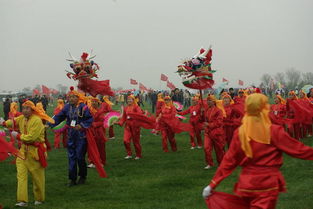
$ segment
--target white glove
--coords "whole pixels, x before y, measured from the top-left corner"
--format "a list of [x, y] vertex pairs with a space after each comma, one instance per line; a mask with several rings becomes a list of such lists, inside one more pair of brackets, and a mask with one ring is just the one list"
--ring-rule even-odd
[[13, 136], [15, 140], [16, 139], [18, 134], [20, 134], [18, 132], [14, 131], [11, 132], [12, 138]]
[[210, 197], [212, 189], [210, 186], [208, 186], [204, 188], [203, 191], [202, 195], [204, 199], [207, 199], [209, 195]]
[[0, 125], [2, 125], [5, 121], [1, 116], [0, 121]]

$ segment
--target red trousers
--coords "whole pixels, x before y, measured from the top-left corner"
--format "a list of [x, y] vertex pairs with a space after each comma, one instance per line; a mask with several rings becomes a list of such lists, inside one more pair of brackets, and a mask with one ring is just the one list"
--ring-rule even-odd
[[62, 136], [62, 143], [64, 148], [68, 147], [67, 146], [67, 132], [66, 130], [63, 132], [55, 132], [54, 135], [55, 133], [54, 144], [54, 148], [56, 149], [60, 148], [61, 134]]
[[177, 150], [176, 141], [174, 137], [175, 137], [175, 133], [171, 130], [171, 128], [166, 125], [164, 127], [163, 125], [161, 129], [162, 141], [162, 147], [164, 152], [168, 152], [169, 151], [168, 148], [168, 141], [170, 142], [171, 148], [173, 152], [176, 152]]
[[95, 139], [98, 151], [100, 156], [101, 162], [104, 165], [106, 165], [106, 157], [105, 144], [105, 140], [104, 138], [96, 137]]
[[235, 129], [234, 126], [232, 126], [224, 125], [224, 129], [226, 142], [228, 146], [229, 148], [230, 146], [230, 145], [233, 135]]
[[278, 195], [268, 195], [270, 196], [265, 196], [247, 197], [241, 197], [250, 205], [249, 209], [274, 209], [276, 208], [277, 198], [278, 200]]
[[131, 156], [132, 154], [131, 148], [130, 144], [132, 140], [135, 148], [136, 156], [137, 157], [142, 157], [142, 151], [140, 143], [140, 127], [132, 126], [126, 124], [124, 130], [124, 144], [127, 154], [127, 155]]
[[201, 130], [200, 125], [200, 124], [192, 122], [193, 123], [189, 123], [192, 125], [194, 136], [192, 136], [191, 134], [190, 137], [190, 142], [192, 147], [195, 147], [196, 146], [194, 137], [195, 136], [197, 140], [197, 142], [198, 146], [202, 146]]
[[224, 135], [213, 135], [209, 133], [205, 133], [204, 138], [204, 144], [205, 160], [207, 164], [208, 165], [212, 166], [214, 165], [212, 156], [212, 152], [213, 148], [214, 148], [218, 164], [220, 164], [222, 160], [225, 153], [224, 154], [224, 150], [225, 142]]
[[294, 123], [290, 129], [288, 129], [288, 131], [289, 135], [294, 138], [298, 140], [300, 140], [301, 132], [300, 124], [299, 123], [295, 123], [295, 125]]
[[109, 138], [111, 138], [115, 136], [113, 126], [110, 126], [109, 129]]

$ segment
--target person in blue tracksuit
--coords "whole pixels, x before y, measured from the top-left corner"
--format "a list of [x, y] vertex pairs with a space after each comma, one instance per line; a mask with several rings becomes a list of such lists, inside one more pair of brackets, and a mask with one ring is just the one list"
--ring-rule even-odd
[[[62, 110], [56, 115], [52, 118], [55, 120], [55, 124], [49, 124], [51, 128], [65, 120], [68, 127], [68, 135], [67, 148], [69, 164], [69, 176], [70, 182], [68, 186], [73, 186], [77, 184], [84, 184], [86, 180], [87, 174], [87, 168], [86, 164], [85, 157], [87, 150], [86, 129], [90, 127], [93, 121], [93, 118], [88, 108], [84, 103], [84, 96], [72, 88], [68, 94], [69, 104], [66, 104]], [[77, 165], [80, 171], [77, 174]], [[80, 177], [77, 182], [77, 178], [78, 174]]]

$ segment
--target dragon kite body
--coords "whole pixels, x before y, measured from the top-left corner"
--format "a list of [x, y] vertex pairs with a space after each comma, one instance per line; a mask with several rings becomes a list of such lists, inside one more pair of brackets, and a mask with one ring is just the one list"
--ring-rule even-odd
[[105, 80], [99, 81], [94, 79], [94, 78], [98, 78], [97, 72], [100, 70], [99, 65], [92, 60], [95, 56], [92, 56], [92, 52], [89, 54], [84, 52], [81, 56], [80, 60], [75, 58], [69, 53], [69, 54], [71, 58], [66, 60], [71, 62], [70, 67], [72, 68], [73, 72], [71, 72], [67, 71], [67, 77], [74, 80], [78, 80], [78, 88], [83, 91], [87, 93], [88, 93], [94, 97], [99, 94], [102, 95], [106, 95], [113, 96], [113, 92], [110, 87], [110, 82], [109, 80]]

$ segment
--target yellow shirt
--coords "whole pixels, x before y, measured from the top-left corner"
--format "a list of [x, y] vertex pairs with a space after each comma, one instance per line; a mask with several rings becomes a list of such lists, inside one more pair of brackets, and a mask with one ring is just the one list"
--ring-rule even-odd
[[[44, 136], [45, 127], [44, 126], [41, 119], [36, 115], [31, 115], [29, 119], [25, 118], [24, 115], [22, 115], [15, 118], [14, 119], [16, 125], [19, 129], [21, 134], [20, 139], [24, 142], [21, 147], [20, 152], [20, 154], [24, 155], [26, 158], [26, 153], [29, 152], [33, 158], [34, 157], [37, 161], [38, 159], [37, 148], [33, 146], [29, 146], [25, 145], [28, 143], [39, 142], [43, 142], [45, 141]], [[13, 121], [12, 120], [9, 120], [5, 122], [7, 127], [12, 127], [13, 123]]]

